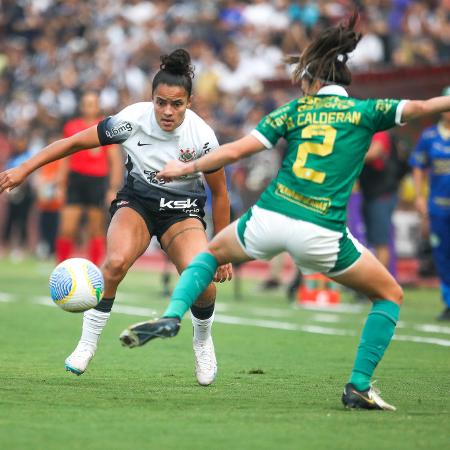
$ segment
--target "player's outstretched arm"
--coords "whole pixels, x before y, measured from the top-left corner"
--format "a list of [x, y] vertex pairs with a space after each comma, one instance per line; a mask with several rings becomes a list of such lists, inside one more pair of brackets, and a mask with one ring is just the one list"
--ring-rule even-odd
[[426, 100], [412, 100], [407, 102], [404, 107], [402, 113], [402, 122], [407, 122], [414, 119], [434, 114], [450, 111], [450, 96], [439, 96], [441, 97], [436, 97]]
[[163, 170], [158, 173], [157, 178], [167, 181], [171, 181], [172, 179], [198, 172], [206, 172], [215, 170], [265, 149], [264, 145], [252, 135], [248, 135], [240, 139], [220, 146], [217, 150], [206, 155], [190, 163], [186, 163], [176, 160], [169, 161], [166, 165]]
[[0, 193], [6, 190], [9, 191], [21, 184], [26, 178], [29, 175], [37, 169], [48, 163], [65, 157], [81, 150], [98, 147], [100, 144], [97, 132], [97, 126], [93, 126], [70, 137], [56, 141], [47, 146], [41, 151], [18, 167], [0, 173]]

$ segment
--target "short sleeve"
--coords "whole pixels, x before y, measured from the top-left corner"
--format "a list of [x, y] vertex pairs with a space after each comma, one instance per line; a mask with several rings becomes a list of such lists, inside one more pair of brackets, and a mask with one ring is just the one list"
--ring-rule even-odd
[[213, 130], [208, 125], [208, 127], [206, 131], [202, 137], [202, 139], [201, 146], [202, 144], [201, 152], [201, 156], [205, 155], [213, 151], [219, 147], [219, 143], [217, 138]]
[[264, 117], [257, 126], [251, 133], [255, 137], [267, 148], [272, 148], [280, 138], [285, 136], [287, 131], [287, 122], [288, 116], [286, 107], [281, 107]]
[[[202, 132], [200, 136], [200, 143], [199, 141], [200, 152], [199, 157], [203, 156], [215, 150], [220, 146], [217, 138], [212, 128], [204, 122], [202, 122]], [[216, 172], [221, 169], [214, 169], [214, 170], [203, 172], [206, 174], [210, 174]]]
[[426, 136], [426, 133], [423, 133], [420, 138], [409, 158], [409, 162], [410, 166], [423, 169], [427, 168], [429, 165], [429, 141]]
[[127, 111], [129, 106], [115, 115], [107, 117], [100, 122], [97, 127], [97, 132], [101, 145], [116, 144], [121, 144], [127, 140], [131, 135], [133, 131], [133, 125], [131, 121], [127, 119]]
[[403, 109], [407, 101], [408, 100], [386, 99], [374, 99], [366, 101], [368, 102], [369, 111], [367, 111], [371, 120], [372, 128], [374, 132], [387, 130], [397, 125], [402, 125], [401, 118]]

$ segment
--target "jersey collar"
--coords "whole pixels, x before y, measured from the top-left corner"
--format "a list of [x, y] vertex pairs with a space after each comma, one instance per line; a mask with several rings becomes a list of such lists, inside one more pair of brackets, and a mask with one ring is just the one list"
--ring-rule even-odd
[[348, 97], [349, 96], [347, 92], [342, 86], [336, 85], [326, 85], [319, 89], [319, 91], [315, 94], [318, 95], [335, 95], [339, 96]]

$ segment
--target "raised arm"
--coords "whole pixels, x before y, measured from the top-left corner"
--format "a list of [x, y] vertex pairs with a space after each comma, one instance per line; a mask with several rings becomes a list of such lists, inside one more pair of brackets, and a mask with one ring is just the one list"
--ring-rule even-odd
[[206, 155], [190, 163], [184, 163], [177, 160], [173, 160], [168, 163], [163, 170], [158, 173], [157, 178], [169, 181], [176, 178], [198, 172], [207, 172], [220, 168], [265, 149], [264, 145], [255, 137], [250, 134], [240, 139], [220, 146], [217, 150]]
[[21, 184], [25, 178], [37, 169], [48, 163], [63, 158], [81, 150], [93, 148], [100, 146], [99, 139], [97, 133], [97, 126], [93, 126], [70, 137], [56, 141], [48, 145], [41, 151], [18, 167], [0, 173], [0, 193], [6, 190], [9, 191]]
[[414, 119], [429, 115], [450, 111], [450, 96], [439, 96], [441, 97], [436, 97], [426, 100], [412, 100], [407, 102], [404, 107], [402, 113], [401, 122], [407, 122]]

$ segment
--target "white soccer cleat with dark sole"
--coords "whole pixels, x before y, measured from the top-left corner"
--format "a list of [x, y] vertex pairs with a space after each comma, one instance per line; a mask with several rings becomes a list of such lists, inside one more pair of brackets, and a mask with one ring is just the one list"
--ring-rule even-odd
[[214, 380], [217, 373], [217, 364], [213, 342], [211, 336], [206, 340], [204, 341], [193, 339], [193, 346], [195, 362], [195, 372], [198, 383], [203, 386], [209, 386]]
[[86, 370], [89, 364], [95, 353], [95, 349], [93, 347], [83, 343], [79, 343], [76, 348], [71, 355], [66, 358], [65, 363], [65, 370], [75, 374], [79, 376], [83, 374]]

